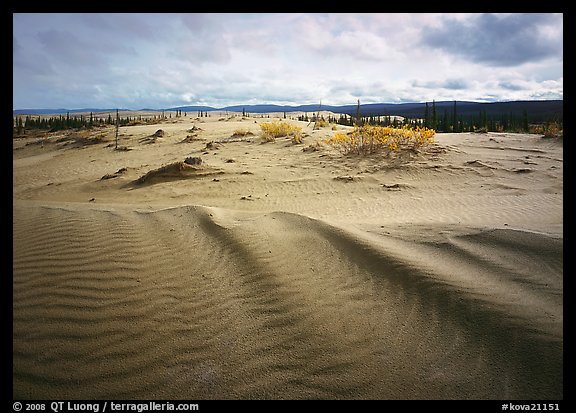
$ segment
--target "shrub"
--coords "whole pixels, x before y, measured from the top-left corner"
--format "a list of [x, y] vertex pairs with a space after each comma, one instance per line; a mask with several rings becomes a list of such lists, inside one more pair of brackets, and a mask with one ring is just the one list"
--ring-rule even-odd
[[301, 133], [299, 132], [298, 132], [291, 136], [291, 142], [296, 145], [297, 144], [302, 144], [303, 142], [303, 137]]
[[322, 119], [320, 119], [316, 121], [314, 126], [314, 130], [317, 130], [324, 127], [328, 126], [329, 124], [326, 120]]
[[382, 151], [388, 153], [392, 151], [397, 151], [403, 148], [410, 148], [414, 149], [434, 142], [433, 137], [435, 134], [435, 130], [422, 127], [411, 128], [406, 125], [401, 128], [397, 128], [386, 126], [373, 126], [367, 125], [362, 127], [356, 126], [350, 133], [344, 133], [341, 130], [323, 142], [337, 146], [344, 154], [360, 154], [364, 155]]
[[562, 125], [557, 122], [549, 122], [542, 125], [537, 125], [531, 128], [531, 133], [542, 134], [544, 138], [563, 137]]
[[260, 124], [262, 132], [262, 136], [267, 142], [273, 141], [277, 138], [284, 137], [291, 137], [293, 142], [297, 143], [301, 142], [301, 127], [295, 126], [283, 121], [275, 121], [273, 122], [267, 122]]
[[563, 130], [559, 124], [554, 122], [549, 124], [545, 125], [544, 130], [544, 138], [558, 138], [558, 137], [562, 138], [563, 136]]

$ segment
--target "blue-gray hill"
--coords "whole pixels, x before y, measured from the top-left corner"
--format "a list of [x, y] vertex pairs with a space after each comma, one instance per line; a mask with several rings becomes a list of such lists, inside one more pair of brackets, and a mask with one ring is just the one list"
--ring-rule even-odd
[[[451, 114], [456, 103], [458, 115], [463, 117], [476, 116], [482, 111], [488, 116], [514, 115], [519, 116], [527, 113], [531, 121], [536, 122], [551, 120], [563, 121], [563, 100], [535, 100], [533, 101], [516, 101], [484, 103], [465, 101], [448, 101], [428, 102], [429, 111], [434, 104], [437, 116], [442, 116], [445, 110]], [[258, 104], [256, 105], [235, 105], [218, 108], [202, 105], [172, 107], [163, 109], [137, 109], [146, 111], [179, 110], [187, 112], [208, 111], [224, 111], [253, 113], [282, 112], [315, 112], [319, 110], [324, 110], [356, 116], [357, 104], [343, 105], [323, 105], [317, 104], [293, 105]], [[426, 103], [418, 103], [379, 103], [361, 104], [360, 111], [362, 116], [394, 115], [412, 118], [423, 118], [426, 108]], [[19, 109], [13, 110], [13, 115], [44, 114], [60, 114], [86, 112], [109, 112], [117, 109], [87, 108], [81, 109]]]

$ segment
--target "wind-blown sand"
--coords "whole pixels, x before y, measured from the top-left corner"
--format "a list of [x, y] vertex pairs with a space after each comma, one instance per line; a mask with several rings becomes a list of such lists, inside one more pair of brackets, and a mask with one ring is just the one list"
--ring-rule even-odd
[[[18, 399], [303, 399], [563, 399], [563, 141], [525, 134], [438, 134], [433, 147], [393, 158], [345, 156], [330, 148], [302, 151], [311, 144], [334, 133], [329, 127], [316, 130], [303, 121], [304, 143], [296, 146], [284, 138], [261, 144], [259, 123], [270, 119], [231, 117], [193, 119], [189, 116], [158, 124], [121, 127], [119, 144], [130, 150], [114, 151], [113, 128], [102, 140], [69, 140], [61, 131], [48, 138], [13, 139], [13, 398]], [[187, 157], [201, 157], [202, 165], [182, 164]], [[239, 129], [256, 134], [231, 137]], [[160, 128], [164, 136], [151, 136]]]

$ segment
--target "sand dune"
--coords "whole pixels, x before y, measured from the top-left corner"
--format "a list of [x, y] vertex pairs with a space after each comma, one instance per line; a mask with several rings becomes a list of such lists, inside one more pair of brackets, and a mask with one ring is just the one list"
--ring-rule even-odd
[[[42, 147], [14, 141], [13, 280], [13, 397], [43, 399], [312, 399], [563, 399], [563, 216], [562, 143], [532, 135], [498, 134], [438, 134], [435, 147], [393, 159], [345, 157], [328, 148], [304, 153], [303, 148], [333, 131], [308, 129], [303, 145], [292, 145], [287, 139], [261, 145], [256, 136], [225, 141], [240, 127], [258, 132], [254, 119], [194, 122], [190, 119], [168, 124], [122, 128], [123, 141], [132, 151], [115, 152], [104, 143], [82, 147], [62, 147], [48, 139]], [[184, 172], [140, 185], [132, 184], [140, 177], [190, 156], [202, 156], [204, 167], [218, 174]], [[202, 128], [197, 140], [181, 143], [193, 123]], [[138, 140], [163, 128], [163, 138], [152, 145]], [[103, 180], [123, 167], [127, 170]]]

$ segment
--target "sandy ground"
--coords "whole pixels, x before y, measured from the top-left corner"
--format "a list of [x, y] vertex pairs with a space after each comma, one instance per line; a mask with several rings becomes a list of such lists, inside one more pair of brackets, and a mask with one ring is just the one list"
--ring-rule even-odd
[[[272, 120], [225, 115], [206, 118], [176, 117], [160, 124], [120, 127], [119, 145], [130, 150], [115, 151], [113, 129], [13, 139], [13, 398], [46, 399], [563, 399], [563, 141], [525, 134], [438, 134], [432, 147], [390, 158], [346, 156], [329, 147], [303, 151], [315, 142], [334, 133], [329, 126], [315, 131], [309, 123], [293, 121], [305, 131], [304, 144], [296, 145], [286, 138], [262, 144], [259, 122]], [[200, 156], [203, 164], [169, 169], [169, 164]], [[235, 131], [255, 134], [233, 137]], [[151, 172], [163, 167], [167, 175]]]

